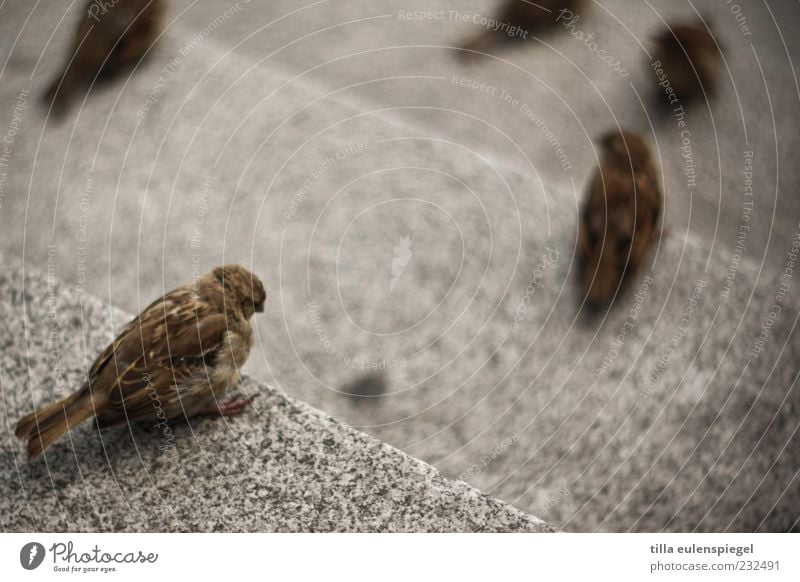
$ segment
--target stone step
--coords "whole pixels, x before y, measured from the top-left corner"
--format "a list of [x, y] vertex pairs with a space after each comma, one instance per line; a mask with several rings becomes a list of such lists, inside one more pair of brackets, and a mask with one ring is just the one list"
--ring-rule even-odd
[[116, 531], [247, 531], [538, 532], [553, 531], [546, 523], [463, 483], [445, 478], [433, 467], [348, 426], [270, 386], [245, 378], [238, 390], [256, 398], [252, 409], [237, 418], [175, 422], [167, 430], [146, 422], [98, 431], [87, 422], [51, 447], [42, 458], [30, 462], [12, 431], [17, 419], [39, 404], [54, 400], [79, 386], [94, 357], [131, 316], [58, 280], [50, 273], [3, 262], [7, 266], [0, 278], [0, 374], [2, 433], [0, 473], [0, 519], [3, 531]]

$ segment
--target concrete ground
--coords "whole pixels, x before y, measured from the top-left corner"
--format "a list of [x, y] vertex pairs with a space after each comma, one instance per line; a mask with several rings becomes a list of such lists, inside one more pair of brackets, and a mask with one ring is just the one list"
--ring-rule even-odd
[[[800, 15], [797, 3], [647, 2], [592, 2], [576, 26], [628, 69], [626, 78], [602, 63], [586, 44], [563, 30], [467, 63], [452, 48], [477, 29], [458, 15], [494, 14], [494, 1], [440, 2], [444, 18], [418, 21], [406, 13], [430, 8], [425, 2], [188, 2], [171, 2], [169, 24], [155, 51], [134, 75], [94, 91], [59, 124], [48, 118], [36, 99], [61, 63], [79, 7], [60, 1], [0, 5], [0, 133], [11, 137], [0, 201], [1, 250], [35, 266], [51, 263], [56, 274], [129, 313], [219, 262], [241, 262], [260, 274], [270, 292], [269, 312], [257, 320], [259, 343], [245, 371], [443, 470], [567, 530], [797, 530], [798, 506], [797, 282], [788, 257], [800, 228], [797, 152], [800, 44], [789, 28]], [[665, 188], [665, 235], [648, 265], [606, 317], [592, 321], [582, 316], [574, 273], [577, 208], [597, 159], [593, 139], [616, 124], [646, 134], [658, 155]], [[686, 117], [697, 182], [688, 187], [680, 127], [660, 105], [648, 61], [649, 41], [665, 20], [693, 18], [695, 8], [709, 18], [726, 56], [722, 83], [710, 106], [693, 104]], [[745, 151], [752, 151], [753, 209], [745, 207]], [[378, 374], [370, 398], [353, 398], [352, 383]], [[749, 226], [741, 253], [736, 241], [742, 225]]]

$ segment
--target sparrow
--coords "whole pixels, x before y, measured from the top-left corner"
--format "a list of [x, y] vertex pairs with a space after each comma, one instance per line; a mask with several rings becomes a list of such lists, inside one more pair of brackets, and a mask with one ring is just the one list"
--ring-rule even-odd
[[81, 388], [66, 398], [44, 407], [22, 418], [16, 426], [15, 436], [26, 441], [28, 454], [33, 459], [68, 431], [92, 416], [99, 428], [146, 419], [201, 415], [228, 416], [242, 412], [251, 401], [242, 399], [219, 402], [226, 389], [239, 380], [239, 371], [249, 355], [253, 340], [253, 331], [249, 321], [255, 312], [263, 312], [266, 294], [259, 278], [239, 265], [224, 265], [216, 268], [193, 283], [177, 288], [154, 302], [128, 324], [114, 341], [103, 351], [90, 368], [87, 380]]
[[655, 40], [654, 59], [661, 62], [661, 66], [669, 82], [679, 99], [689, 99], [703, 96], [704, 92], [712, 96], [715, 92], [720, 67], [721, 55], [720, 48], [703, 21], [699, 21], [695, 24], [669, 25]]
[[65, 65], [44, 94], [44, 103], [51, 104], [54, 115], [63, 114], [77, 93], [91, 87], [95, 80], [105, 81], [137, 64], [154, 43], [160, 30], [164, 9], [164, 0], [89, 0], [86, 5]]
[[596, 308], [609, 303], [628, 275], [637, 270], [657, 236], [657, 224], [662, 208], [662, 196], [659, 186], [657, 169], [648, 145], [642, 136], [627, 131], [615, 131], [604, 136], [600, 143], [602, 151], [601, 162], [592, 180], [581, 211], [577, 248], [581, 285], [589, 306]]
[[551, 28], [558, 22], [567, 22], [581, 17], [575, 13], [584, 6], [586, 0], [505, 0], [496, 17], [491, 19], [495, 24], [467, 41], [462, 45], [460, 54], [465, 57], [471, 57], [478, 53], [485, 52], [495, 46], [504, 42], [516, 40], [527, 40], [531, 34]]

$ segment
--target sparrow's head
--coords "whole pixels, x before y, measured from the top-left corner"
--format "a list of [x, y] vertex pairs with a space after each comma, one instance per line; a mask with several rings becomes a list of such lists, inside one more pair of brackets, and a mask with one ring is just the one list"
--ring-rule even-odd
[[719, 75], [721, 51], [723, 47], [714, 35], [708, 18], [704, 17], [696, 22], [668, 26], [655, 40], [654, 57], [663, 63], [663, 69], [669, 79], [673, 89], [680, 99], [685, 101], [714, 94]]
[[218, 267], [211, 272], [211, 276], [220, 282], [226, 295], [226, 303], [231, 302], [239, 307], [246, 318], [250, 318], [254, 312], [263, 312], [267, 295], [259, 278], [248, 270], [236, 264], [231, 264]]
[[610, 132], [603, 137], [600, 142], [603, 149], [604, 157], [603, 163], [615, 166], [622, 170], [633, 170], [634, 172], [644, 170], [651, 162], [651, 154], [648, 144], [642, 136], [623, 130]]

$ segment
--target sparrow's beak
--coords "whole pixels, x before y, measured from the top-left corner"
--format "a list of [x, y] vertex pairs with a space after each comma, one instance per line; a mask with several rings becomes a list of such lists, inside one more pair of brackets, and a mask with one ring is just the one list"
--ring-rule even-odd
[[263, 303], [259, 303], [259, 304], [254, 305], [254, 311], [258, 313], [260, 313], [264, 312], [264, 305]]

